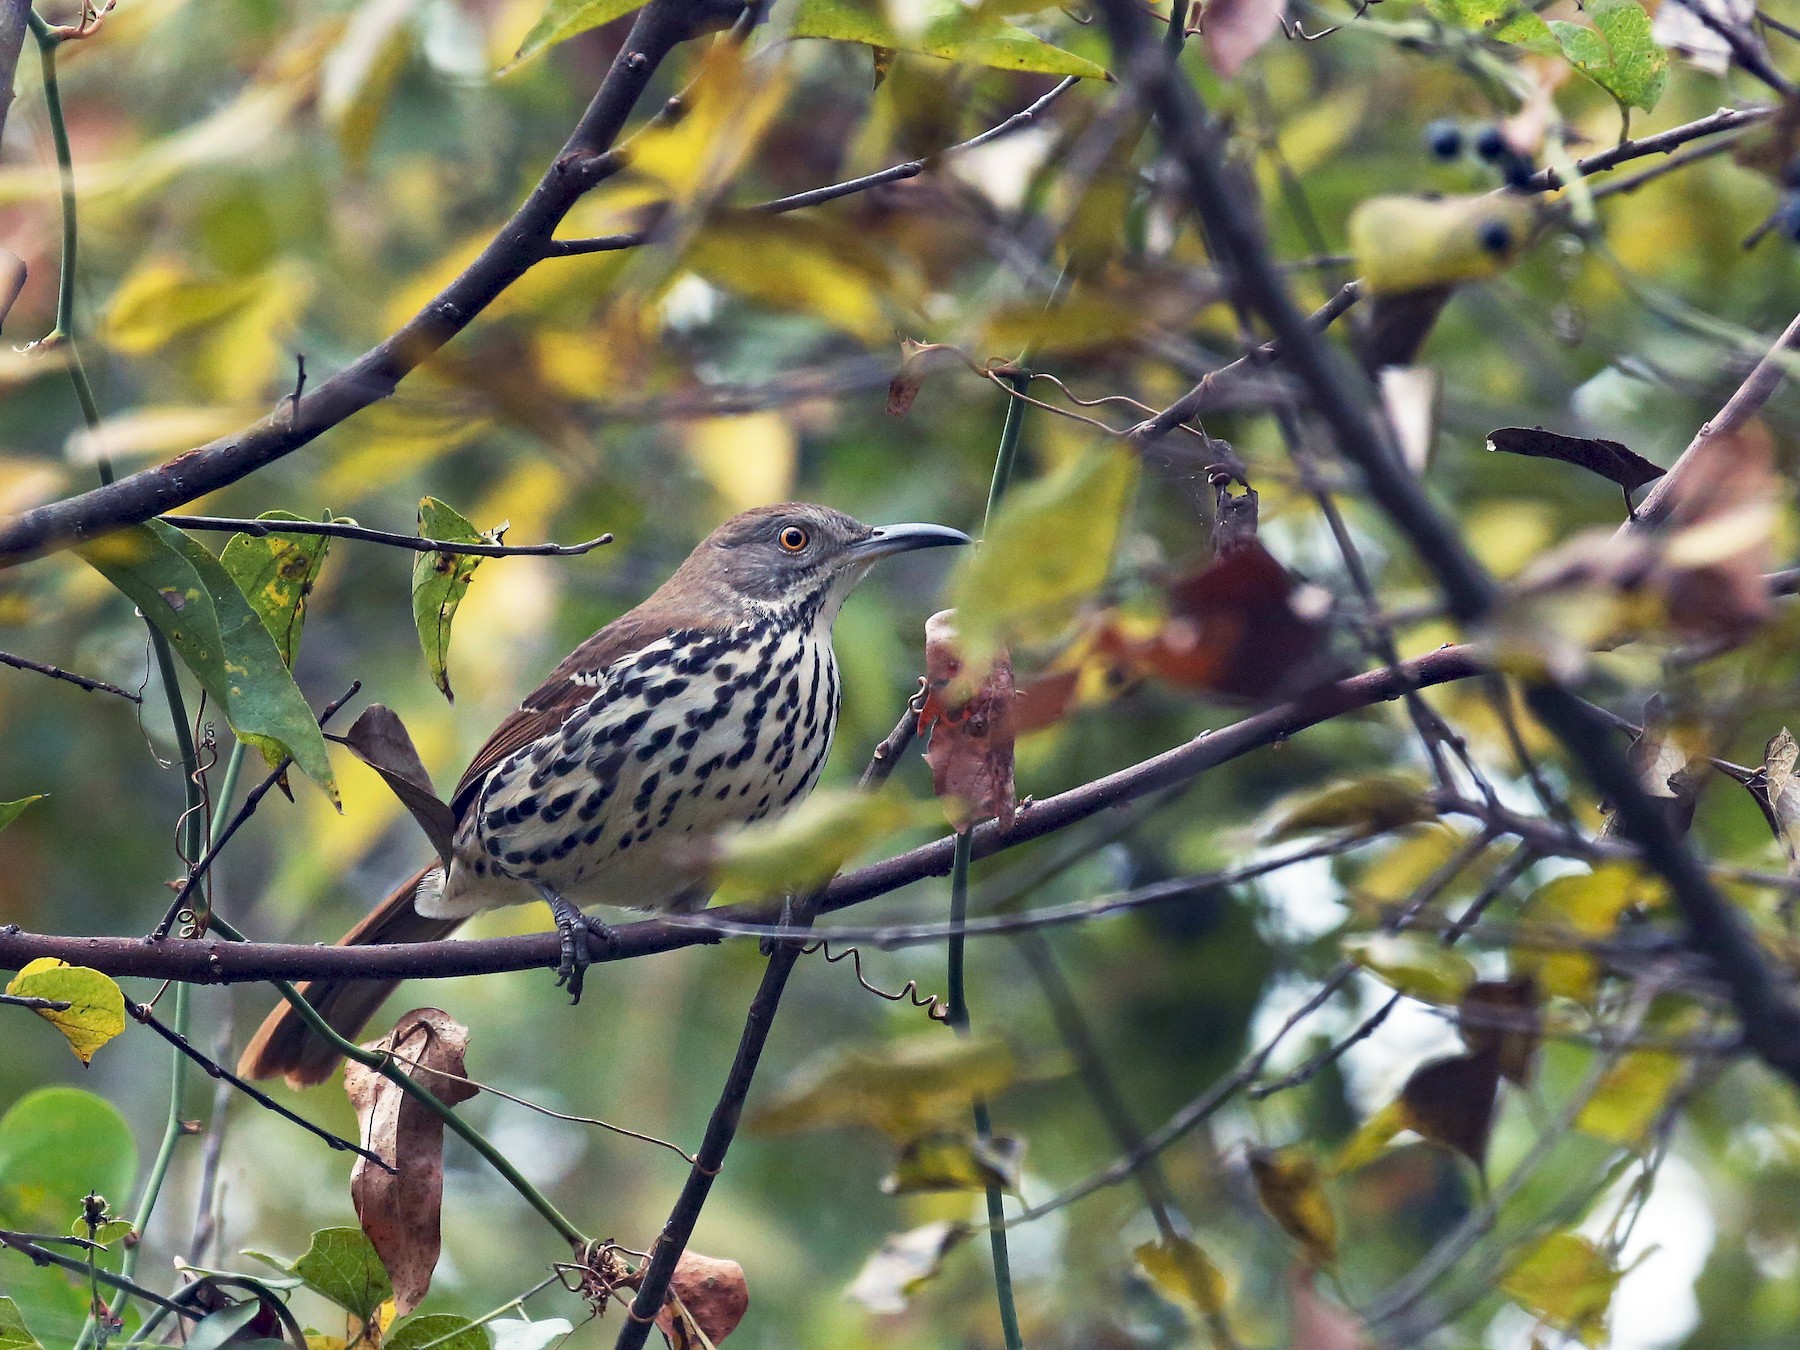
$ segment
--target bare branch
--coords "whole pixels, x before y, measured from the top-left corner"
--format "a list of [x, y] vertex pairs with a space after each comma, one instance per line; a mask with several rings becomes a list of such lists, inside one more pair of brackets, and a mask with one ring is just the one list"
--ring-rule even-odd
[[166, 515], [158, 517], [165, 523], [187, 530], [234, 532], [260, 537], [272, 534], [328, 536], [401, 548], [415, 552], [490, 557], [525, 556], [578, 556], [615, 541], [610, 532], [576, 545], [549, 544], [517, 545], [440, 540], [362, 527], [350, 522], [336, 521], [326, 522], [249, 519], [202, 516]]

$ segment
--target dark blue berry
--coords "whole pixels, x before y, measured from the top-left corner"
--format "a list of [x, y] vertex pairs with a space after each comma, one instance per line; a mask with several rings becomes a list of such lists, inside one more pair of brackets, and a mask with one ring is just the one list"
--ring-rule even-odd
[[1448, 160], [1454, 159], [1462, 153], [1463, 141], [1463, 132], [1458, 124], [1448, 119], [1441, 119], [1431, 122], [1425, 129], [1425, 140], [1432, 154], [1441, 159]]
[[1496, 162], [1509, 153], [1509, 148], [1499, 128], [1489, 123], [1479, 129], [1474, 136], [1473, 147], [1478, 157], [1487, 162]]
[[1504, 254], [1510, 250], [1513, 240], [1513, 231], [1508, 223], [1498, 220], [1490, 220], [1483, 223], [1479, 229], [1477, 237], [1482, 248], [1494, 254]]
[[1791, 240], [1800, 244], [1800, 191], [1791, 190], [1784, 194], [1774, 214], [1774, 227]]
[[1502, 178], [1508, 186], [1516, 189], [1525, 187], [1535, 175], [1535, 167], [1527, 157], [1512, 152], [1501, 161]]

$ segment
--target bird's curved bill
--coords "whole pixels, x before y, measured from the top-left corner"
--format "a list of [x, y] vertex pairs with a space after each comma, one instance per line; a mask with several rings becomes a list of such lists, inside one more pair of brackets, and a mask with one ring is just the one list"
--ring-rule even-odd
[[851, 552], [859, 558], [870, 561], [900, 553], [928, 548], [970, 544], [972, 539], [961, 531], [935, 524], [921, 523], [906, 523], [876, 528], [869, 537], [852, 545]]

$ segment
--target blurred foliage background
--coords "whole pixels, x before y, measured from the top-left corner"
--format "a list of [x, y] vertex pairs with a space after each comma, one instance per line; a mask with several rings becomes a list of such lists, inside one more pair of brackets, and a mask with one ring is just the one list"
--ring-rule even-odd
[[[1006, 396], [953, 363], [933, 371], [906, 417], [885, 411], [902, 335], [1006, 359], [1063, 265], [1089, 307], [1044, 339], [1039, 362], [1084, 397], [1121, 393], [1160, 408], [1240, 344], [1149, 137], [1127, 132], [1087, 191], [1073, 191], [1068, 160], [1118, 91], [1084, 80], [1028, 128], [910, 179], [803, 214], [809, 233], [764, 237], [738, 219], [686, 253], [660, 249], [545, 261], [395, 395], [204, 505], [217, 514], [332, 513], [406, 532], [427, 492], [516, 543], [618, 536], [587, 556], [485, 562], [455, 622], [452, 706], [432, 687], [409, 622], [410, 553], [334, 540], [294, 672], [316, 706], [358, 681], [404, 716], [440, 786], [450, 784], [494, 724], [575, 642], [643, 597], [723, 515], [783, 497], [822, 501], [865, 518], [979, 526]], [[417, 308], [504, 220], [565, 138], [621, 41], [622, 23], [586, 33], [497, 77], [537, 18], [542, 0], [123, 0], [93, 38], [63, 46], [60, 65], [81, 206], [78, 331], [106, 421], [87, 433], [55, 356], [25, 348], [54, 324], [59, 229], [49, 129], [29, 45], [0, 160], [0, 239], [30, 267], [0, 358], [0, 513], [88, 487], [100, 453], [130, 471], [250, 421], [292, 389], [300, 352], [313, 379], [339, 369]], [[1458, 291], [1422, 355], [1442, 378], [1441, 424], [1426, 481], [1485, 562], [1506, 577], [1576, 530], [1621, 519], [1617, 492], [1566, 467], [1487, 453], [1492, 427], [1539, 425], [1615, 439], [1667, 465], [1800, 303], [1791, 242], [1740, 243], [1779, 202], [1781, 185], [1720, 155], [1602, 203], [1591, 234], [1553, 231], [1501, 277]], [[0, 669], [0, 800], [47, 794], [0, 837], [0, 921], [43, 933], [139, 934], [166, 905], [182, 786], [141, 623], [100, 577], [67, 553], [0, 574], [0, 647], [144, 691], [143, 707]], [[1263, 201], [1271, 246], [1309, 306], [1347, 280], [1346, 219], [1372, 193], [1485, 190], [1491, 168], [1433, 157], [1421, 135], [1438, 118], [1474, 127], [1516, 112], [1477, 36], [1410, 0], [1386, 0], [1355, 22], [1349, 6], [1294, 10], [1323, 40], [1270, 42], [1240, 77], [1221, 81], [1195, 41], [1187, 62]], [[1406, 866], [1401, 842], [1188, 901], [1052, 932], [1048, 939], [1133, 1114], [1152, 1127], [1242, 1060], [1334, 963], [1366, 868]], [[979, 1197], [889, 1198], [878, 1189], [892, 1150], [872, 1131], [741, 1139], [695, 1234], [697, 1248], [743, 1262], [753, 1295], [742, 1346], [998, 1345], [985, 1244], [968, 1242], [901, 1315], [876, 1317], [842, 1292], [885, 1235], [937, 1218], [974, 1219]], [[600, 968], [576, 1010], [541, 972], [409, 986], [391, 1007], [436, 1004], [473, 1028], [470, 1073], [532, 1100], [694, 1144], [762, 968], [753, 944], [733, 943]], [[1734, 1066], [1690, 1101], [1633, 1244], [1611, 1329], [1618, 1346], [1769, 1347], [1794, 1343], [1800, 1124], [1791, 1095], [1754, 1067]], [[755, 202], [916, 157], [981, 132], [1048, 91], [1055, 79], [900, 53], [878, 85], [865, 46], [800, 40], [734, 181], [686, 186]], [[1338, 1145], [1427, 1057], [1456, 1044], [1446, 1021], [1414, 1003], [1298, 1091], [1228, 1108], [1164, 1159], [1198, 1239], [1228, 1273], [1232, 1324], [1246, 1345], [1284, 1341], [1289, 1241], [1258, 1211], [1242, 1162], [1244, 1143]], [[977, 867], [977, 900], [1043, 872], [1033, 903], [1064, 901], [1252, 857], [1255, 821], [1283, 794], [1373, 769], [1421, 769], [1418, 743], [1397, 707], [1380, 706], [1228, 765], [1067, 867], [1055, 838]], [[424, 845], [372, 772], [335, 750], [342, 814], [307, 784], [267, 802], [216, 873], [219, 911], [264, 940], [329, 941], [417, 863]], [[1132, 1268], [1131, 1249], [1156, 1234], [1129, 1184], [1014, 1231], [1011, 1251], [1031, 1346], [1176, 1346], [1202, 1334]], [[971, 946], [974, 1018], [1032, 1069], [994, 1108], [1000, 1126], [1027, 1139], [1024, 1196], [1040, 1200], [1116, 1154], [1020, 950], [998, 938]], [[462, 1110], [591, 1231], [647, 1245], [684, 1174], [673, 1155], [479, 1096]], [[294, 1256], [316, 1227], [351, 1224], [346, 1159], [237, 1099], [225, 1131], [219, 1264], [246, 1248]], [[1329, 1184], [1342, 1232], [1342, 1288], [1359, 1303], [1406, 1272], [1483, 1194], [1460, 1160], [1413, 1143]], [[828, 781], [851, 782], [912, 691], [944, 562], [928, 554], [879, 571], [838, 623], [846, 705]], [[518, 1294], [565, 1251], [466, 1149], [450, 1144], [443, 1261], [428, 1307], [476, 1315]], [[1238, 717], [1241, 709], [1147, 684], [1090, 705], [1020, 746], [1019, 791], [1046, 797]], [[0, 1042], [0, 1110], [43, 1084], [76, 1084], [115, 1103], [147, 1158], [166, 1110], [167, 1055], [137, 1027], [81, 1070], [50, 1028], [19, 1013]], [[1688, 675], [1723, 755], [1752, 765], [1793, 708], [1795, 616], [1789, 608], [1751, 646]], [[1148, 463], [1116, 547], [1113, 590], [1126, 599], [1207, 555], [1209, 490], [1195, 462]], [[821, 1050], [937, 1030], [811, 957], [796, 976], [758, 1093]], [[1239, 450], [1263, 499], [1264, 541], [1297, 572], [1346, 593], [1330, 534], [1292, 480], [1275, 421], [1252, 399], [1205, 422]], [[1586, 1049], [1552, 1046], [1538, 1086], [1505, 1098], [1490, 1165], [1502, 1176], [1589, 1061]], [[46, 1345], [74, 1342], [83, 1302], [76, 1284], [0, 1252], [0, 1277]], [[1784, 867], [1752, 800], [1719, 784], [1703, 798], [1696, 836], [1719, 858]], [[1679, 65], [1637, 136], [1766, 96], [1752, 81]], [[1342, 504], [1392, 613], [1434, 602], [1411, 559], [1352, 490]], [[184, 1142], [138, 1269], [160, 1286], [190, 1237], [200, 1152]], [[1553, 94], [1576, 154], [1615, 143], [1620, 109], [1597, 85], [1573, 78]], [[251, 987], [195, 992], [195, 1044], [239, 1043], [271, 999]], [[1093, 428], [1032, 410], [1019, 475], [1037, 478], [1098, 442]], [[1531, 1317], [1489, 1294], [1435, 1344], [1525, 1345]], [[1469, 691], [1433, 692], [1495, 774], [1517, 786], [1500, 729]], [[1544, 1203], [1603, 1181], [1604, 1150], [1574, 1138], [1532, 1184]], [[1362, 975], [1272, 1065], [1292, 1065], [1387, 995]], [[578, 206], [565, 237], [628, 228], [643, 195], [627, 182]], [[1647, 660], [1629, 647], [1595, 660], [1598, 692], [1635, 718]], [[940, 949], [868, 954], [871, 980], [942, 988]], [[1052, 8], [1029, 21], [1063, 49], [1108, 64], [1101, 28]], [[945, 886], [924, 883], [848, 917], [942, 917]], [[341, 1133], [356, 1126], [332, 1086], [283, 1100]], [[115, 1149], [84, 1180], [124, 1205], [133, 1185]], [[647, 110], [694, 75], [702, 42], [659, 73]], [[1121, 317], [1180, 348], [1186, 370], [1124, 340]], [[540, 928], [537, 908], [484, 916], [477, 935]], [[1408, 655], [1449, 639], [1429, 616], [1399, 633]], [[213, 1085], [190, 1074], [182, 1114], [208, 1119]], [[893, 789], [923, 799], [930, 777], [911, 755]], [[580, 1321], [580, 1301], [552, 1290], [530, 1308]], [[1779, 446], [1793, 445], [1794, 403], [1767, 410]], [[607, 1344], [611, 1324], [579, 1327], [571, 1345]]]

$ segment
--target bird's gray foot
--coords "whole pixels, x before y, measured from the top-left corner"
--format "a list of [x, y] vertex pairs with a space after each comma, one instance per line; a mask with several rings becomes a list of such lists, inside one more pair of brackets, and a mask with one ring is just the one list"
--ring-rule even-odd
[[591, 921], [575, 905], [553, 889], [541, 883], [536, 887], [551, 910], [560, 939], [560, 953], [557, 986], [569, 988], [572, 1005], [580, 1002], [586, 968], [592, 963], [587, 939]]

